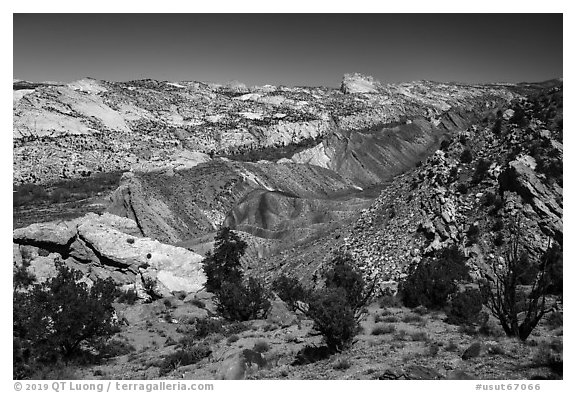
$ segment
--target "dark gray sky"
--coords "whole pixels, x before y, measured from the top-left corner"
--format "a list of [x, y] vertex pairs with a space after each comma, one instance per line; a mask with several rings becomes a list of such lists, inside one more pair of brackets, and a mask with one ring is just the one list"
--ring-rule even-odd
[[99, 79], [120, 80], [140, 79], [218, 81], [238, 80], [250, 85], [258, 84], [315, 85], [338, 86], [343, 73], [360, 72], [371, 75], [384, 82], [398, 82], [424, 79], [439, 81], [482, 82], [509, 81], [539, 81], [562, 76], [563, 14], [14, 14], [14, 78], [36, 81], [50, 80], [67, 82], [88, 76]]

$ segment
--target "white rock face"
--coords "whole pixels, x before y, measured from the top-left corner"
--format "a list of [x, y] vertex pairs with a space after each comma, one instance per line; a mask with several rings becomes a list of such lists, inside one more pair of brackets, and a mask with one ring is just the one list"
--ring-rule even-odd
[[331, 161], [331, 158], [326, 150], [325, 146], [321, 143], [311, 148], [295, 154], [292, 157], [292, 161], [298, 163], [302, 163], [314, 165], [319, 166], [324, 168], [328, 168]]
[[102, 93], [108, 90], [100, 84], [97, 80], [90, 78], [84, 78], [71, 83], [67, 85], [69, 88], [80, 91], [89, 93], [94, 94]]
[[352, 74], [345, 74], [341, 86], [341, 91], [346, 94], [361, 93], [378, 93], [378, 83], [372, 77], [363, 75], [358, 73]]
[[[98, 272], [98, 276], [109, 276], [123, 284], [127, 283], [126, 278], [135, 279], [137, 285], [142, 276], [149, 276], [157, 279], [158, 285], [169, 293], [175, 291], [195, 292], [201, 290], [206, 280], [201, 266], [202, 256], [183, 248], [165, 244], [153, 239], [134, 236], [139, 228], [133, 220], [106, 213], [100, 216], [91, 212], [84, 217], [66, 222], [52, 222], [32, 225], [28, 227], [15, 230], [13, 235], [14, 243], [36, 245], [43, 248], [54, 249], [58, 251], [45, 257], [35, 257], [30, 265], [33, 271], [45, 278], [55, 273], [54, 261], [57, 256], [70, 255], [75, 261], [93, 266]], [[15, 263], [22, 258], [15, 252]]]

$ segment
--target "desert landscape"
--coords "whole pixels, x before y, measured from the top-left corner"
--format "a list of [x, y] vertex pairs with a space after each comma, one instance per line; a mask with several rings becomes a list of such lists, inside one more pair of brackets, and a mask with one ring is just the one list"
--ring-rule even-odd
[[70, 82], [13, 81], [13, 379], [345, 379], [364, 380], [517, 379], [563, 379], [563, 78], [532, 82], [435, 82], [427, 80], [392, 83], [356, 71], [342, 75], [338, 87], [138, 79], [126, 81], [85, 78]]

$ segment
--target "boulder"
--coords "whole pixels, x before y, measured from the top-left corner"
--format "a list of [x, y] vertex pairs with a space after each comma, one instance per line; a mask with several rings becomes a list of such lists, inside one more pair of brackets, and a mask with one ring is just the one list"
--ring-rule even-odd
[[78, 227], [78, 236], [94, 253], [103, 264], [137, 273], [141, 269], [154, 271], [153, 277], [168, 291], [168, 295], [173, 291], [181, 291], [192, 292], [200, 290], [204, 284], [205, 278], [201, 265], [202, 256], [182, 248], [169, 245], [147, 238], [136, 238], [106, 225], [92, 222], [85, 222]]
[[219, 375], [219, 379], [230, 380], [240, 380], [244, 379], [249, 375], [265, 367], [267, 363], [260, 353], [249, 349], [245, 349], [231, 355], [222, 362], [222, 366]]
[[56, 253], [52, 253], [47, 256], [38, 256], [31, 260], [28, 269], [29, 272], [31, 272], [39, 283], [46, 281], [50, 278], [55, 277], [57, 273], [55, 265], [55, 260], [60, 256]]
[[514, 191], [521, 195], [525, 203], [529, 204], [540, 217], [540, 226], [546, 235], [553, 236], [557, 241], [561, 242], [563, 233], [563, 209], [557, 201], [562, 199], [561, 189], [557, 190], [544, 184], [534, 169], [534, 159], [529, 156], [523, 156], [514, 161], [510, 162], [508, 169], [499, 177], [500, 186], [506, 190]]
[[[19, 263], [23, 259], [31, 261], [31, 270], [43, 280], [55, 274], [54, 259], [59, 256], [70, 266], [81, 271], [91, 279], [111, 277], [120, 284], [135, 283], [140, 296], [144, 294], [141, 280], [142, 276], [148, 276], [157, 281], [157, 291], [162, 296], [170, 296], [172, 291], [183, 291], [187, 293], [199, 291], [205, 283], [205, 277], [201, 267], [202, 256], [183, 248], [161, 243], [149, 238], [142, 238], [137, 225], [133, 220], [107, 213], [100, 215], [89, 213], [83, 217], [65, 222], [51, 222], [31, 225], [27, 227], [14, 230], [14, 261]], [[23, 246], [25, 250], [26, 258], [22, 258]]]
[[45, 245], [61, 247], [69, 244], [76, 234], [76, 228], [73, 222], [48, 222], [46, 223], [36, 223], [24, 228], [18, 228], [13, 231], [13, 242], [20, 244]]
[[267, 320], [272, 323], [276, 324], [283, 327], [291, 326], [297, 322], [297, 316], [290, 311], [286, 303], [281, 300], [277, 299], [278, 300], [273, 300], [267, 314]]
[[435, 380], [442, 379], [445, 377], [435, 370], [431, 368], [419, 365], [410, 365], [405, 368], [404, 373], [404, 378], [408, 380]]
[[214, 294], [211, 293], [204, 290], [202, 290], [193, 294], [189, 294], [184, 300], [185, 303], [197, 304], [200, 308], [205, 309], [208, 313], [213, 314], [217, 314], [217, 307]]
[[447, 379], [452, 380], [474, 380], [475, 378], [467, 373], [461, 370], [454, 370], [450, 372], [449, 372], [447, 376]]
[[462, 360], [467, 360], [480, 356], [482, 349], [482, 344], [478, 342], [474, 342], [466, 349], [462, 356]]
[[444, 379], [444, 376], [438, 372], [428, 367], [423, 366], [419, 365], [410, 365], [401, 370], [401, 368], [395, 369], [387, 369], [382, 373], [378, 377], [379, 380], [433, 380]]

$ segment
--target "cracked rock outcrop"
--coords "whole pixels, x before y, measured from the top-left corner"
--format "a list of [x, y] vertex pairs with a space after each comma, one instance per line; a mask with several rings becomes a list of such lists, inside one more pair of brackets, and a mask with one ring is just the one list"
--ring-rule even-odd
[[53, 269], [55, 259], [59, 258], [67, 264], [85, 272], [90, 279], [111, 277], [120, 284], [132, 284], [143, 293], [142, 277], [150, 277], [157, 281], [159, 292], [166, 294], [176, 291], [195, 292], [202, 288], [205, 280], [201, 265], [202, 256], [183, 248], [161, 243], [159, 241], [140, 236], [135, 221], [109, 214], [98, 215], [91, 213], [81, 218], [66, 222], [56, 222], [37, 224], [15, 230], [13, 235], [15, 263], [20, 265], [25, 258], [40, 280], [48, 278]]

